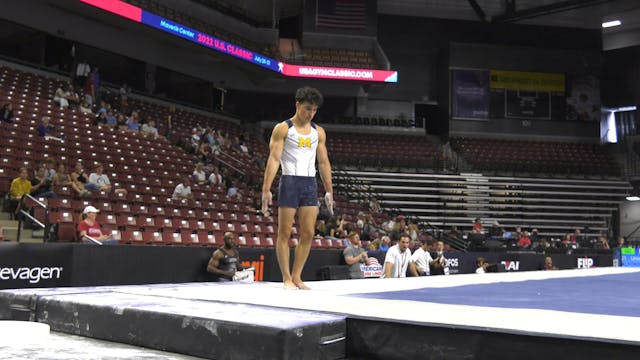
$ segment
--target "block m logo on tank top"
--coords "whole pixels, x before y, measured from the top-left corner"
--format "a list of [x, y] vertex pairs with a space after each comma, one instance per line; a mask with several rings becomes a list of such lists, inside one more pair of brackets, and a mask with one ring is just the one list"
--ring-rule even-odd
[[299, 137], [298, 140], [298, 147], [301, 148], [311, 148], [311, 138], [309, 137]]

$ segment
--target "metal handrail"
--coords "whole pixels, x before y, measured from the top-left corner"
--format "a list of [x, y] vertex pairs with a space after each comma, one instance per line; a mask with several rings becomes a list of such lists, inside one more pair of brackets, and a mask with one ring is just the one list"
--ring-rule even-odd
[[92, 242], [97, 245], [102, 245], [104, 244], [100, 241], [90, 236], [85, 234], [83, 237], [86, 238]]
[[[44, 242], [48, 242], [49, 231], [48, 230], [50, 225], [49, 220], [49, 211], [47, 205], [37, 199], [29, 194], [26, 194], [22, 196], [19, 204], [20, 214], [28, 218], [36, 224], [45, 230], [44, 233]], [[25, 201], [25, 199], [31, 200], [37, 205], [41, 207], [45, 210], [45, 222], [43, 223], [38, 220], [29, 213], [23, 209]], [[23, 221], [23, 217], [19, 217], [18, 221], [17, 236], [17, 242], [20, 242], [22, 225]]]

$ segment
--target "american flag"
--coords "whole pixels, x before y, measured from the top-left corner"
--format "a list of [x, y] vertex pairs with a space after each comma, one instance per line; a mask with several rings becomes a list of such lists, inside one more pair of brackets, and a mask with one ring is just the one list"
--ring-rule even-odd
[[380, 265], [379, 262], [376, 257], [369, 257], [370, 261], [370, 265]]
[[365, 0], [317, 0], [317, 12], [316, 23], [317, 27], [363, 30], [366, 29], [366, 5]]

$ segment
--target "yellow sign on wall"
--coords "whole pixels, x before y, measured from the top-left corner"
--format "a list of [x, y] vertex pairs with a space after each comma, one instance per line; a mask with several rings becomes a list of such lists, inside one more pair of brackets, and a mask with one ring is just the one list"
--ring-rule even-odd
[[524, 90], [547, 92], [565, 92], [565, 74], [549, 73], [526, 72], [495, 70], [490, 70], [490, 88], [495, 89]]

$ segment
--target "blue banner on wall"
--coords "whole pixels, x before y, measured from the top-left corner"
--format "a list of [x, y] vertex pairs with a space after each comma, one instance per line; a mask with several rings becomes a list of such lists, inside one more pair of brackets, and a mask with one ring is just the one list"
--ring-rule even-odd
[[452, 117], [455, 119], [485, 120], [489, 118], [489, 107], [490, 103], [489, 90], [489, 70], [468, 70], [456, 69], [452, 71]]

